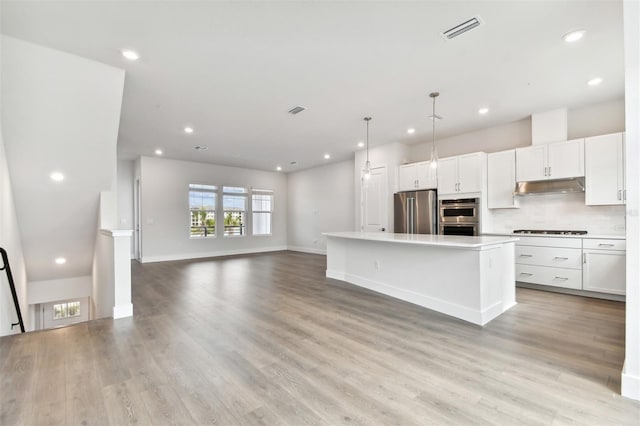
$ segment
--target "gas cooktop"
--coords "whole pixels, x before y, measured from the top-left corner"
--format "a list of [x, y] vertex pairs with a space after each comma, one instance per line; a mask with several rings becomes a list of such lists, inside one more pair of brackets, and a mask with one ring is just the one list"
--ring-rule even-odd
[[530, 230], [523, 229], [519, 230], [514, 230], [513, 233], [516, 234], [533, 234], [554, 235], [586, 235], [588, 231], [576, 230]]

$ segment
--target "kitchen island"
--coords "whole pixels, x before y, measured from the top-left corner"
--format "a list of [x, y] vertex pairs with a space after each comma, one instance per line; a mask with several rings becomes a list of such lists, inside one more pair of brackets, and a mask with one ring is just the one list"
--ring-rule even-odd
[[330, 232], [324, 234], [327, 238], [327, 277], [344, 281], [409, 302], [479, 325], [484, 325], [515, 305], [515, 289], [514, 244], [517, 238], [502, 236], [483, 236], [479, 237], [353, 232]]

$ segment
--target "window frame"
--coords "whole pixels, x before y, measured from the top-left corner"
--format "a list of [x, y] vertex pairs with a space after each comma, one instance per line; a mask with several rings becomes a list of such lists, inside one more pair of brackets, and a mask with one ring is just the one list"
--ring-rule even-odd
[[[53, 303], [51, 310], [52, 316], [52, 320], [55, 321], [66, 320], [71, 318], [80, 317], [81, 315], [81, 300], [72, 300], [68, 301], [59, 303]], [[62, 306], [64, 305], [64, 316], [56, 317], [56, 306]], [[77, 305], [77, 312], [73, 315], [69, 315], [69, 304], [73, 305]]]
[[[195, 183], [190, 183], [188, 186], [188, 207], [190, 216], [189, 219], [189, 240], [208, 239], [217, 238], [218, 230], [218, 215], [219, 199], [218, 199], [220, 190], [218, 185]], [[211, 211], [214, 216], [214, 229], [212, 233], [207, 235], [192, 235], [193, 221], [193, 211], [191, 207], [191, 191], [196, 192], [204, 192], [213, 194], [214, 204], [214, 208], [205, 210], [208, 215]], [[205, 230], [205, 234], [207, 233], [206, 228], [206, 221], [204, 226]], [[209, 220], [205, 216], [205, 221]]]
[[[223, 222], [222, 233], [223, 238], [243, 238], [247, 237], [250, 223], [249, 222], [249, 217], [250, 209], [249, 202], [250, 188], [243, 186], [222, 185], [221, 195], [222, 199], [221, 204]], [[227, 235], [227, 225], [224, 224], [226, 219], [226, 212], [237, 212], [240, 211], [243, 215], [244, 220], [242, 225], [240, 226], [241, 230], [241, 235]], [[225, 210], [225, 196], [229, 196], [244, 197], [244, 210]], [[228, 189], [240, 189], [244, 192], [226, 190]]]
[[[272, 190], [252, 188], [251, 193], [251, 228], [252, 236], [261, 237], [268, 237], [273, 236], [273, 217], [275, 198], [275, 192]], [[255, 233], [254, 214], [256, 213], [269, 213], [269, 233], [257, 234]], [[271, 209], [269, 210], [253, 210], [253, 195], [268, 195], [272, 198], [270, 203]]]

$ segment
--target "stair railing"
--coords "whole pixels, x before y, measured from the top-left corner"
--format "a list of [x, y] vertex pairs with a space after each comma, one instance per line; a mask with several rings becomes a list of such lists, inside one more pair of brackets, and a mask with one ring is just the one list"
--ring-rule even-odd
[[15, 325], [19, 325], [22, 333], [26, 332], [25, 330], [18, 299], [12, 274], [7, 253], [5, 249], [0, 247], [0, 252], [2, 259], [2, 266], [0, 269], [0, 271], [5, 270], [7, 276], [13, 299], [18, 319], [18, 323], [11, 323], [11, 329], [13, 329]]

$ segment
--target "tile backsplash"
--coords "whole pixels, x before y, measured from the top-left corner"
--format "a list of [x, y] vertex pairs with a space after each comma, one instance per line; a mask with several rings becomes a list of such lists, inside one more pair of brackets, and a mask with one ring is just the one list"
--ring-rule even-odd
[[483, 233], [509, 233], [516, 229], [551, 229], [584, 230], [591, 234], [606, 235], [625, 235], [625, 206], [585, 206], [585, 194], [550, 194], [523, 196], [519, 196], [520, 209], [494, 209], [488, 211], [482, 221]]

